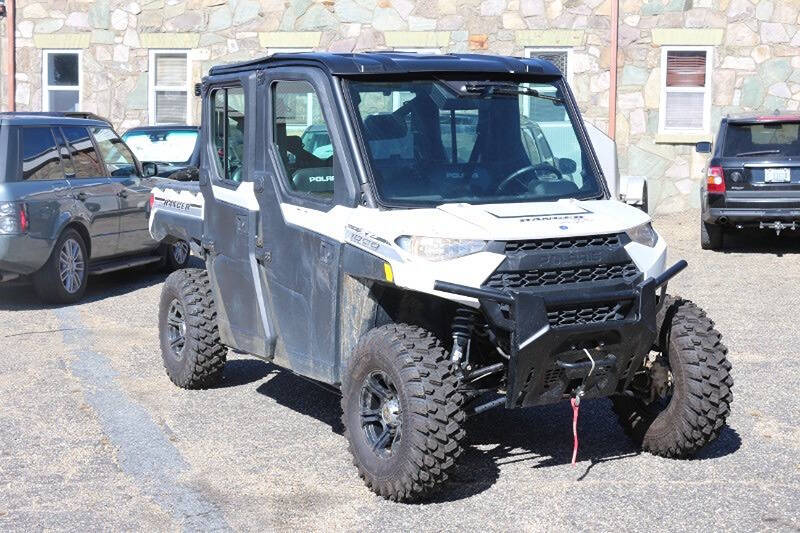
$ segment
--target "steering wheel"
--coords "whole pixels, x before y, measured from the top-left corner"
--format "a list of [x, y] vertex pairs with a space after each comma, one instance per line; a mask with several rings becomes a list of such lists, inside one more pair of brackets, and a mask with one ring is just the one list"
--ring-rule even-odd
[[523, 175], [531, 172], [534, 174], [534, 179], [538, 179], [538, 174], [545, 171], [558, 177], [558, 179], [563, 179], [562, 173], [553, 165], [546, 163], [539, 163], [534, 165], [528, 165], [513, 172], [501, 181], [495, 189], [499, 192], [503, 191], [507, 186], [513, 182], [515, 182], [522, 186], [523, 190], [527, 190], [531, 180], [524, 182], [521, 178]]

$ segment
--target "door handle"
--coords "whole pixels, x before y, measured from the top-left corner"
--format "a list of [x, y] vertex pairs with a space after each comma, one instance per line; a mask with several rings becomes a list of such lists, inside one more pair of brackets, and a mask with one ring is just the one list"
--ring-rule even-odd
[[75, 199], [83, 202], [84, 200], [85, 202], [88, 197], [88, 195], [87, 194], [83, 192], [80, 192], [74, 195], [74, 197]]

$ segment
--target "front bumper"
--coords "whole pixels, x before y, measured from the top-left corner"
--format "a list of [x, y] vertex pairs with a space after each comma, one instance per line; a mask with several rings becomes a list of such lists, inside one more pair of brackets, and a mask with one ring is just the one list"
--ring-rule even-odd
[[[478, 298], [491, 326], [510, 333], [511, 351], [508, 365], [506, 407], [513, 408], [554, 403], [574, 394], [580, 387], [585, 398], [609, 396], [627, 389], [634, 374], [633, 370], [638, 369], [656, 341], [656, 315], [661, 298], [657, 298], [657, 291], [688, 265], [681, 260], [656, 278], [651, 277], [634, 286], [619, 285], [611, 289], [563, 291], [543, 293], [529, 290], [508, 292], [473, 288], [441, 282], [436, 283], [437, 290]], [[576, 305], [581, 319], [574, 320]]]

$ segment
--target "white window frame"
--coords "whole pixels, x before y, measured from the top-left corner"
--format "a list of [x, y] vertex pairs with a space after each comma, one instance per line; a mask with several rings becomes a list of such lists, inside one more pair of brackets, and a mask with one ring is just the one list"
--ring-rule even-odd
[[[44, 49], [42, 57], [42, 111], [50, 111], [49, 96], [50, 91], [73, 91], [78, 90], [78, 110], [80, 110], [82, 105], [83, 99], [82, 83], [83, 79], [82, 70], [82, 49]], [[49, 56], [55, 54], [70, 54], [77, 55], [78, 59], [78, 86], [49, 85]]]
[[[713, 95], [712, 90], [713, 54], [714, 48], [710, 46], [661, 46], [661, 71], [658, 134], [690, 133], [710, 133], [711, 113]], [[706, 53], [706, 67], [705, 84], [704, 88], [694, 87], [679, 87], [667, 88], [666, 84], [667, 74], [667, 54], [672, 51], [701, 51]], [[666, 98], [668, 92], [704, 93], [703, 124], [702, 129], [670, 128], [665, 128], [666, 118]]]
[[573, 47], [548, 47], [530, 46], [525, 48], [525, 58], [533, 58], [537, 53], [546, 52], [566, 52], [567, 56], [567, 72], [565, 74], [567, 84], [571, 85], [573, 78], [573, 57], [574, 51]]
[[[150, 125], [157, 125], [156, 120], [156, 101], [155, 96], [157, 91], [185, 91], [187, 95], [186, 115], [184, 123], [190, 125], [192, 116], [192, 99], [193, 91], [191, 88], [192, 83], [190, 50], [185, 48], [178, 49], [149, 49], [149, 56], [148, 85], [148, 116]], [[156, 56], [160, 54], [186, 54], [186, 85], [182, 87], [178, 86], [156, 85], [155, 80], [156, 73], [155, 62]]]

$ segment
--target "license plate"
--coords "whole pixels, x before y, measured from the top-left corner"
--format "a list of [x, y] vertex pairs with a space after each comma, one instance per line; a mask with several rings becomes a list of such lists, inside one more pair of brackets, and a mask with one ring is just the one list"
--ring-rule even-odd
[[765, 171], [765, 177], [764, 181], [767, 183], [787, 183], [791, 182], [791, 173], [789, 168], [766, 168]]

